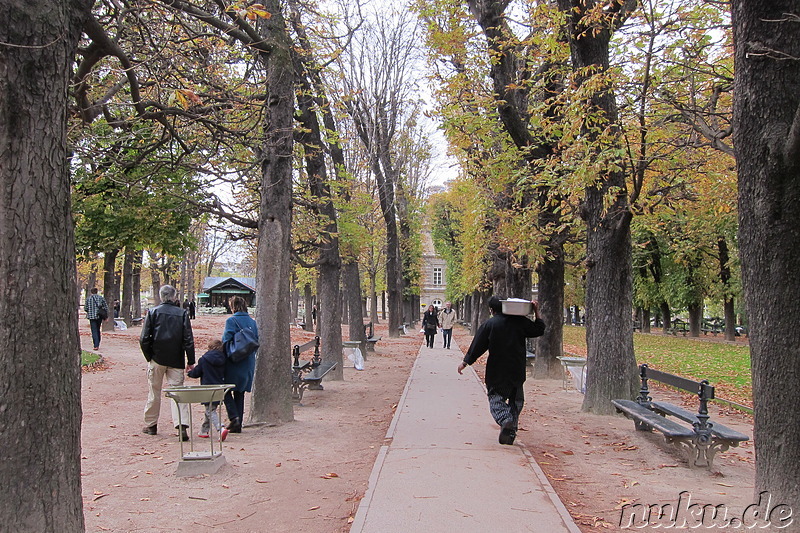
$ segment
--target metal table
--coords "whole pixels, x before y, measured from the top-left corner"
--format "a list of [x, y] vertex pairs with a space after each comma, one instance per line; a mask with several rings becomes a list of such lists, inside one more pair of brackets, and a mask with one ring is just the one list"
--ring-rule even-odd
[[215, 444], [214, 432], [215, 428], [210, 424], [209, 438], [210, 444], [210, 452], [194, 450], [193, 440], [194, 436], [192, 420], [192, 414], [191, 403], [222, 402], [227, 391], [234, 388], [234, 384], [222, 384], [220, 385], [203, 385], [172, 387], [168, 387], [164, 389], [165, 396], [172, 399], [178, 404], [189, 404], [189, 420], [187, 424], [181, 419], [180, 409], [178, 409], [179, 425], [185, 425], [189, 426], [188, 432], [189, 436], [189, 451], [184, 453], [184, 441], [179, 436], [181, 451], [181, 457], [183, 461], [206, 460], [212, 460], [221, 455], [222, 451], [221, 442], [215, 451]]

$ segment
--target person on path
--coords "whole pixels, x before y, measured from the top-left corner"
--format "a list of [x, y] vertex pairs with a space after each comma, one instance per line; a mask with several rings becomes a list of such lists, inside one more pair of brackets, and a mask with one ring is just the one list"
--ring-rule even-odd
[[[229, 420], [228, 430], [232, 433], [241, 433], [242, 425], [244, 418], [244, 403], [245, 393], [251, 391], [253, 382], [257, 349], [247, 357], [236, 363], [226, 356], [225, 377], [226, 383], [234, 384], [235, 388], [228, 392], [224, 399], [225, 405]], [[246, 302], [241, 296], [234, 296], [231, 300], [233, 315], [227, 319], [222, 338], [223, 345], [228, 347], [228, 342], [232, 340], [238, 330], [249, 328], [254, 332], [257, 340], [258, 336], [257, 324], [248, 313]]]
[[501, 428], [499, 439], [500, 444], [511, 445], [514, 441], [518, 428], [519, 415], [524, 405], [524, 392], [523, 385], [526, 379], [526, 353], [525, 338], [542, 336], [546, 326], [539, 316], [538, 303], [533, 301], [534, 321], [524, 316], [502, 314], [502, 302], [493, 295], [488, 303], [493, 316], [480, 326], [466, 354], [457, 369], [460, 375], [468, 365], [473, 364], [487, 349], [489, 353], [486, 365], [485, 378], [490, 412], [496, 422]]
[[[208, 351], [199, 358], [195, 367], [188, 372], [189, 378], [200, 378], [201, 385], [221, 385], [225, 383], [225, 356], [221, 340], [215, 339], [209, 342]], [[205, 402], [205, 417], [198, 436], [202, 438], [208, 438], [211, 425], [217, 430], [220, 441], [225, 441], [229, 430], [222, 426], [218, 411], [219, 402]]]
[[189, 302], [189, 316], [190, 320], [194, 320], [196, 317], [196, 304], [194, 299]]
[[431, 304], [423, 316], [422, 326], [426, 340], [426, 346], [430, 348], [434, 348], [434, 340], [439, 324], [438, 316], [435, 307]]
[[[94, 286], [90, 291], [90, 296], [86, 299], [84, 307], [87, 319], [89, 320], [93, 344], [93, 350], [99, 350], [101, 339], [101, 330], [102, 322], [108, 318], [109, 307], [104, 297], [98, 294], [98, 289]], [[100, 317], [104, 312], [105, 318]]]
[[442, 329], [443, 339], [443, 348], [450, 349], [453, 326], [457, 319], [457, 314], [452, 308], [451, 302], [446, 302], [445, 307], [439, 314], [439, 321]]
[[[159, 291], [162, 304], [148, 311], [144, 321], [140, 338], [140, 346], [148, 365], [147, 377], [149, 385], [149, 392], [144, 412], [145, 426], [142, 432], [149, 435], [157, 435], [157, 424], [160, 411], [163, 382], [165, 377], [169, 386], [182, 386], [184, 382], [184, 369], [191, 371], [195, 363], [195, 348], [193, 334], [187, 311], [181, 309], [175, 288], [169, 285], [163, 285]], [[180, 428], [180, 436], [183, 441], [189, 441], [188, 433], [189, 409], [188, 404], [178, 404], [170, 402], [173, 424], [176, 429]]]

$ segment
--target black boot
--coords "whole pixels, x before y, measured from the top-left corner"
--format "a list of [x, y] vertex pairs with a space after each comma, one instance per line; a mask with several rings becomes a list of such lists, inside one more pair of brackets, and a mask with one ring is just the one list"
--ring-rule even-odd
[[235, 418], [230, 421], [230, 422], [227, 427], [230, 433], [241, 433], [242, 429], [241, 422], [239, 418]]

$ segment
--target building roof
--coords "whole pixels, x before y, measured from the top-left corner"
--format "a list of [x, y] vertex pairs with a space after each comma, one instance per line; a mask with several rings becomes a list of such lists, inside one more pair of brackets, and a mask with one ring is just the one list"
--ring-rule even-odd
[[256, 288], [256, 282], [255, 278], [235, 277], [206, 277], [203, 284], [203, 291], [206, 292], [210, 290], [240, 286], [251, 291], [255, 292]]

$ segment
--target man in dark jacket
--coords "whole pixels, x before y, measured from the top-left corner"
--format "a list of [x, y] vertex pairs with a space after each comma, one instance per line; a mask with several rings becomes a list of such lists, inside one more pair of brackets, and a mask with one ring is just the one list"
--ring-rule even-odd
[[[140, 341], [141, 349], [148, 363], [148, 374], [149, 392], [144, 414], [146, 425], [142, 431], [146, 434], [153, 435], [157, 434], [157, 424], [160, 411], [163, 381], [165, 377], [169, 386], [182, 386], [184, 382], [184, 368], [191, 370], [195, 363], [195, 351], [193, 333], [187, 311], [181, 308], [177, 299], [176, 290], [171, 285], [163, 285], [159, 292], [162, 304], [148, 311], [144, 321]], [[181, 440], [189, 440], [187, 431], [189, 416], [188, 404], [180, 404], [180, 416], [175, 402], [170, 401], [174, 428], [180, 428]]]
[[540, 319], [537, 302], [533, 302], [535, 322], [524, 316], [506, 315], [502, 313], [502, 302], [493, 295], [488, 303], [493, 316], [480, 326], [463, 360], [457, 369], [460, 375], [468, 365], [473, 364], [487, 349], [489, 353], [486, 365], [485, 380], [491, 414], [501, 428], [499, 439], [500, 444], [512, 445], [518, 428], [519, 415], [524, 405], [524, 392], [523, 385], [526, 378], [526, 338], [542, 336], [545, 330], [545, 323]]

